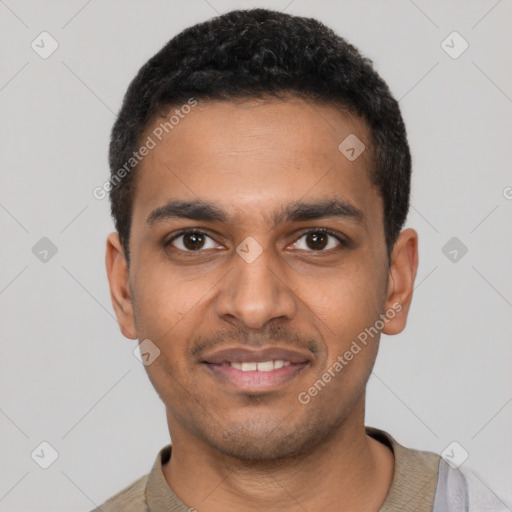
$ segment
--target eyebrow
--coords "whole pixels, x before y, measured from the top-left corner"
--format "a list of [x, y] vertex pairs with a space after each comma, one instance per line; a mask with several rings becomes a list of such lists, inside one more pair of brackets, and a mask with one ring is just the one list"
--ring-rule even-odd
[[[334, 217], [349, 219], [360, 223], [364, 217], [363, 211], [353, 205], [347, 201], [339, 198], [309, 202], [296, 201], [284, 206], [269, 217], [269, 224], [276, 226], [287, 221], [293, 222]], [[147, 216], [146, 223], [151, 226], [162, 221], [177, 219], [189, 219], [198, 221], [227, 223], [230, 215], [218, 205], [200, 200], [189, 201], [177, 200], [170, 200], [164, 205], [155, 209]]]

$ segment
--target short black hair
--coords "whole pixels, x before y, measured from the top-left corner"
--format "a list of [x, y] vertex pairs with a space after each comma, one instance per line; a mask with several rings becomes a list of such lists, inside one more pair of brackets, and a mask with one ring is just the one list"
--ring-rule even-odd
[[[136, 177], [136, 162], [132, 156], [140, 145], [141, 135], [155, 116], [165, 107], [185, 104], [191, 100], [228, 100], [273, 97], [279, 98], [291, 94], [304, 99], [333, 104], [362, 118], [369, 129], [371, 162], [369, 176], [383, 198], [385, 239], [389, 255], [406, 218], [409, 206], [411, 159], [405, 128], [398, 104], [385, 83], [373, 68], [372, 61], [360, 54], [357, 49], [317, 20], [259, 8], [232, 11], [185, 29], [173, 38], [141, 68], [129, 86], [111, 135], [109, 159], [111, 173], [110, 184], [111, 211], [128, 263], [130, 230]], [[129, 160], [133, 165], [127, 168]]]

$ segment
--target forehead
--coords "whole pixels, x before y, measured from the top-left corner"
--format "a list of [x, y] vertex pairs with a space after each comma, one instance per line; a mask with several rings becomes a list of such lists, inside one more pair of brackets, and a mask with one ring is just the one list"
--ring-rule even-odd
[[370, 154], [369, 131], [362, 120], [333, 106], [293, 98], [286, 100], [248, 100], [241, 102], [223, 101], [199, 102], [192, 108], [181, 109], [179, 105], [169, 109], [164, 116], [155, 118], [143, 134], [142, 141], [153, 140], [154, 147], [138, 166], [134, 202], [133, 223], [139, 223], [155, 208], [163, 205], [171, 199], [200, 200], [221, 205], [240, 220], [247, 214], [255, 221], [256, 217], [269, 218], [269, 211], [280, 209], [291, 202], [306, 201], [339, 197], [363, 211], [380, 203], [380, 197], [369, 178]]

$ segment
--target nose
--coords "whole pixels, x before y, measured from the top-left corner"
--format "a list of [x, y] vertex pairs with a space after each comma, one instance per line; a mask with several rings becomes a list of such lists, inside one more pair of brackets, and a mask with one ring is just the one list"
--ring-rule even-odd
[[218, 294], [216, 302], [216, 313], [221, 319], [239, 327], [250, 329], [260, 330], [269, 322], [277, 318], [290, 320], [295, 316], [297, 307], [293, 292], [285, 281], [284, 273], [273, 260], [269, 251], [264, 250], [255, 261], [245, 259], [237, 254], [234, 255], [234, 267], [223, 282], [223, 286]]

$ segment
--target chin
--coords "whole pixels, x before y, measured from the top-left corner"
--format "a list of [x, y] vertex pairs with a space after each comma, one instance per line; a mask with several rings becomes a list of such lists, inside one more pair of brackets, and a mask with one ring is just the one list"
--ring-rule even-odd
[[264, 425], [254, 422], [236, 427], [232, 424], [227, 426], [221, 437], [207, 435], [204, 441], [217, 451], [225, 455], [242, 461], [253, 462], [275, 461], [306, 456], [313, 451], [317, 446], [331, 437], [336, 427], [331, 425], [311, 423], [291, 426], [279, 424]]

